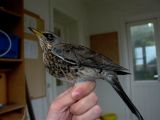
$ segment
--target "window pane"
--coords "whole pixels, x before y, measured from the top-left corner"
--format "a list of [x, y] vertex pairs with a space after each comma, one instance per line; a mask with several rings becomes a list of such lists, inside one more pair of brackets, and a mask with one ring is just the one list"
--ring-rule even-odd
[[138, 48], [135, 48], [135, 52], [136, 62], [135, 60], [136, 63], [134, 64], [138, 65], [142, 65], [143, 63], [143, 58], [142, 60], [143, 57], [142, 48], [139, 47], [140, 48], [136, 47]]
[[154, 32], [154, 25], [153, 23], [149, 23], [147, 24], [138, 25], [132, 26], [130, 28], [130, 32], [132, 43], [132, 51], [134, 56], [133, 57], [134, 72], [135, 80], [154, 80], [154, 76], [157, 75], [157, 68], [156, 53], [156, 49], [155, 42], [154, 37], [155, 39]]

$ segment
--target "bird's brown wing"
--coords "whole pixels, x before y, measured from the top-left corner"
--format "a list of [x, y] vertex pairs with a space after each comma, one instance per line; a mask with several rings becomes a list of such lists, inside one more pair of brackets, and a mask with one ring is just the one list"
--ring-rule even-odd
[[108, 70], [118, 72], [124, 74], [122, 73], [128, 70], [124, 68], [117, 64], [113, 63], [113, 61], [112, 60], [108, 58], [103, 56], [103, 55], [96, 52], [86, 47], [79, 45], [75, 45], [64, 43], [55, 45], [54, 46], [52, 50], [53, 54], [57, 55], [58, 56], [67, 62], [81, 66], [85, 66], [102, 70]]

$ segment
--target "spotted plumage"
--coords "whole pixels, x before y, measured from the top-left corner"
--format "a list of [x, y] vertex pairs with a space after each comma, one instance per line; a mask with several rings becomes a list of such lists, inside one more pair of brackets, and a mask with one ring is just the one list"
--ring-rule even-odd
[[74, 82], [73, 79], [69, 79], [70, 75], [69, 73], [73, 74], [77, 71], [75, 69], [75, 71], [70, 69], [70, 67], [71, 67], [75, 66], [71, 64], [66, 62], [58, 57], [59, 56], [53, 55], [51, 50], [49, 50], [43, 53], [43, 61], [46, 67], [50, 74], [54, 76], [59, 79], [63, 80], [67, 80], [65, 81], [69, 80], [69, 82]]
[[43, 51], [43, 59], [44, 63], [50, 74], [61, 80], [67, 81], [73, 83], [81, 81], [94, 80], [99, 79], [107, 81], [116, 91], [133, 113], [137, 116], [139, 120], [143, 120], [143, 118], [137, 109], [129, 98], [124, 91], [118, 79], [117, 75], [123, 75], [128, 74], [128, 70], [117, 64], [113, 63], [113, 61], [106, 57], [105, 57], [101, 54], [97, 53], [94, 51], [90, 49], [80, 45], [75, 45], [64, 43], [63, 43], [61, 39], [54, 34], [50, 32], [42, 32], [37, 30], [33, 28], [29, 28], [38, 38], [40, 42], [40, 45]]

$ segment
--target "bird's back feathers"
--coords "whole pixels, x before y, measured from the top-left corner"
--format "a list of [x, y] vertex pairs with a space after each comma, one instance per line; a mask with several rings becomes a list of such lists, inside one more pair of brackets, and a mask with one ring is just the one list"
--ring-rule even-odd
[[53, 54], [60, 57], [60, 58], [65, 60], [65, 61], [70, 63], [72, 64], [76, 64], [80, 66], [84, 66], [92, 68], [94, 68], [102, 70], [106, 70], [113, 71], [120, 75], [127, 74], [128, 74], [127, 69], [117, 64], [113, 63], [114, 62], [110, 59], [86, 47], [79, 45], [75, 45], [64, 43], [60, 43], [62, 44], [56, 44], [52, 49]]

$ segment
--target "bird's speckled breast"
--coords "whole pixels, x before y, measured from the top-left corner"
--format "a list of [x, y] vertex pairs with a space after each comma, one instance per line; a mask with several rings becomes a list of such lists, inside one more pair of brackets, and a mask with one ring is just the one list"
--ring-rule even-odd
[[73, 65], [69, 63], [68, 63], [55, 55], [50, 51], [46, 51], [48, 52], [44, 52], [43, 55], [43, 60], [46, 67], [49, 71], [49, 73], [57, 78], [66, 77], [66, 76], [68, 73], [72, 73], [74, 71], [71, 71], [70, 67], [73, 67]]

